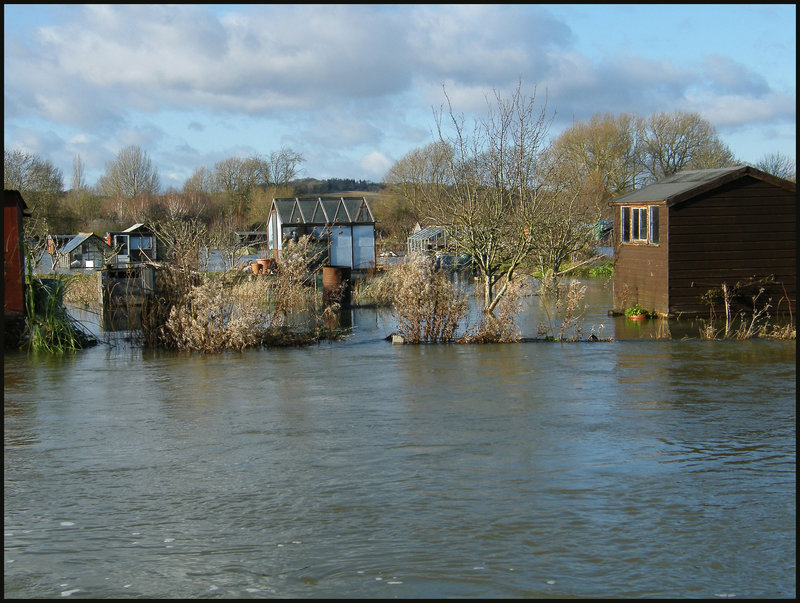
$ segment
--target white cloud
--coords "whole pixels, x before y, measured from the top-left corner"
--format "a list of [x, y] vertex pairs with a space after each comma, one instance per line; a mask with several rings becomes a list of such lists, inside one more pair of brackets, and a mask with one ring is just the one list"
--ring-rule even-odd
[[784, 94], [773, 94], [763, 97], [757, 97], [742, 95], [733, 95], [714, 96], [706, 93], [693, 96], [690, 105], [712, 123], [718, 127], [736, 127], [761, 123], [774, 122], [794, 123], [796, 119], [796, 103], [794, 98]]
[[361, 167], [375, 179], [378, 180], [382, 179], [394, 163], [392, 160], [382, 153], [378, 151], [374, 151], [362, 157], [360, 163]]
[[[283, 5], [117, 5], [59, 6], [47, 26], [36, 29], [6, 23], [4, 46], [4, 119], [6, 144], [35, 146], [31, 151], [58, 158], [71, 171], [71, 151], [93, 145], [108, 155], [129, 143], [143, 146], [166, 173], [192, 172], [189, 161], [217, 157], [238, 148], [266, 154], [286, 144], [309, 158], [307, 166], [343, 177], [373, 176], [391, 155], [400, 156], [432, 139], [433, 111], [444, 103], [443, 84], [456, 112], [486, 111], [486, 95], [510, 92], [519, 79], [557, 114], [561, 126], [600, 112], [645, 114], [679, 109], [698, 112], [727, 129], [795, 123], [794, 67], [778, 84], [757, 59], [750, 64], [735, 33], [717, 34], [710, 50], [693, 52], [689, 46], [702, 40], [683, 40], [681, 56], [639, 47], [647, 36], [647, 5], [625, 12], [626, 22], [605, 21], [603, 34], [577, 30], [584, 8], [524, 5]], [[195, 149], [178, 169], [180, 149]], [[41, 133], [31, 142], [34, 125]], [[619, 39], [637, 40], [616, 46]]]

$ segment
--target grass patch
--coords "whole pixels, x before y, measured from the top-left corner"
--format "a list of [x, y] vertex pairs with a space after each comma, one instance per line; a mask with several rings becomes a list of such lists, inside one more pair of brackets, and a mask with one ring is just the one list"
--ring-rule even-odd
[[23, 336], [23, 345], [32, 351], [60, 354], [93, 346], [97, 343], [96, 339], [86, 334], [69, 315], [63, 303], [65, 293], [69, 288], [67, 279], [40, 279], [26, 276], [25, 300], [26, 310], [26, 324]]

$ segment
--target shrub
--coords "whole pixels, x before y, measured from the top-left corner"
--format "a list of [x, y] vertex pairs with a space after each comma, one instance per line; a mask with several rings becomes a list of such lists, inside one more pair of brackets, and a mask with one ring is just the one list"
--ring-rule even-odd
[[[541, 305], [548, 318], [548, 325], [540, 324], [538, 329], [539, 335], [549, 339], [556, 339], [560, 341], [573, 341], [581, 338], [583, 329], [582, 322], [585, 309], [582, 305], [584, 301], [587, 287], [573, 280], [566, 286], [559, 283], [542, 285], [541, 292]], [[555, 321], [560, 321], [557, 334]]]
[[304, 345], [325, 338], [339, 337], [342, 333], [334, 329], [324, 329], [320, 325], [324, 317], [319, 314], [319, 297], [314, 285], [320, 249], [305, 236], [298, 241], [289, 243], [274, 274], [255, 278], [236, 271], [204, 278], [185, 269], [170, 267], [160, 270], [156, 297], [145, 306], [142, 319], [143, 343], [148, 346], [209, 353], [271, 345]]
[[396, 265], [390, 272], [392, 287], [392, 307], [397, 319], [398, 334], [408, 343], [439, 342], [448, 342], [454, 339], [461, 320], [466, 316], [467, 300], [457, 291], [444, 273], [435, 271], [433, 260], [425, 255], [415, 254], [406, 262]]
[[164, 326], [164, 331], [171, 347], [181, 350], [205, 352], [211, 353], [226, 350], [239, 350], [257, 345], [263, 340], [266, 329], [270, 323], [267, 313], [257, 311], [249, 304], [238, 303], [219, 283], [209, 282], [192, 288], [182, 303], [172, 307]]

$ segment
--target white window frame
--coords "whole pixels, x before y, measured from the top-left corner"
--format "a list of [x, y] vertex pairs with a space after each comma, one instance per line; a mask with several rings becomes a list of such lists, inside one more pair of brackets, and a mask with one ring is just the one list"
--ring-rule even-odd
[[659, 245], [659, 205], [630, 205], [620, 207], [620, 223], [621, 227], [620, 242], [624, 244], [649, 245]]

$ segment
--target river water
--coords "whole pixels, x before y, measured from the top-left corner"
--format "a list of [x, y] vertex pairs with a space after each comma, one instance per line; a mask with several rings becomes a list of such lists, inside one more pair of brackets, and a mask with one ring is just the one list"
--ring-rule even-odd
[[[468, 346], [452, 345], [397, 346], [384, 340], [394, 327], [388, 311], [368, 308], [353, 310], [353, 335], [345, 341], [302, 348], [257, 350], [208, 356], [144, 351], [117, 341], [61, 358], [7, 353], [4, 363], [4, 593], [5, 597], [168, 598], [344, 597], [349, 598], [560, 598], [565, 597], [794, 598], [796, 591], [796, 342], [699, 340], [694, 324], [671, 324], [672, 338], [663, 338], [664, 324], [635, 325], [606, 317], [608, 288], [594, 285], [584, 329], [615, 341]], [[528, 336], [543, 319], [532, 301], [521, 321]]]

